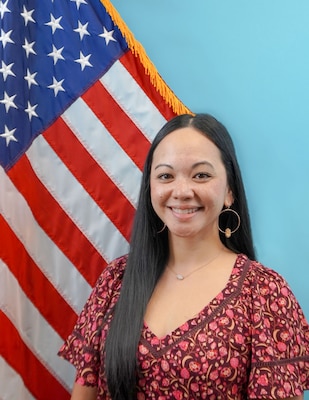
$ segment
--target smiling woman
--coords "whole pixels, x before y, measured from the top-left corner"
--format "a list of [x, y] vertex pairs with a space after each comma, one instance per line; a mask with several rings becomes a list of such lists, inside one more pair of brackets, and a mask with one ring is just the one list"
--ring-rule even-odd
[[[155, 151], [153, 157], [150, 180], [152, 205], [157, 215], [168, 227], [170, 234], [170, 240], [173, 241], [174, 235], [189, 236], [193, 239], [200, 235], [199, 240], [205, 240], [210, 235], [218, 241], [218, 247], [222, 247], [217, 227], [218, 223], [218, 217], [223, 207], [230, 207], [233, 202], [233, 195], [228, 185], [226, 172], [218, 148], [204, 135], [192, 127], [187, 127], [176, 130], [165, 137]], [[218, 251], [213, 245], [213, 254]], [[186, 269], [190, 272], [190, 265], [186, 265]], [[211, 252], [207, 257], [212, 258]]]
[[[278, 273], [256, 261], [245, 193], [233, 143], [225, 127], [210, 115], [205, 114], [189, 115], [185, 114], [174, 118], [163, 127], [153, 141], [145, 163], [138, 206], [135, 217], [129, 254], [116, 259], [104, 270], [84, 308], [73, 331], [59, 353], [77, 367], [76, 381], [72, 396], [73, 400], [83, 399], [144, 400], [151, 398], [166, 400], [190, 398], [195, 399], [301, 399], [304, 390], [309, 389], [309, 326], [297, 301], [287, 283]], [[228, 218], [222, 219], [218, 220], [222, 214]], [[235, 214], [238, 221], [235, 229]]]

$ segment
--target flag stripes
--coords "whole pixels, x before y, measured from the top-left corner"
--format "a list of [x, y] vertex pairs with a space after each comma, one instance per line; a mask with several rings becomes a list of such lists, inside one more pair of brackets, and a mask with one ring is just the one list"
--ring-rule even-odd
[[[149, 127], [147, 131], [152, 132], [151, 137], [153, 139], [157, 132], [163, 125], [164, 121], [171, 119], [176, 113], [172, 104], [167, 103], [160, 93], [156, 77], [150, 77], [151, 73], [148, 71], [145, 72], [145, 66], [140, 61], [140, 59], [130, 52], [126, 52], [123, 56], [120, 57], [119, 61], [122, 65], [129, 75], [129, 80], [134, 79], [136, 90], [145, 92], [147, 98], [150, 106], [151, 113], [153, 113], [158, 121], [151, 129], [152, 123]], [[174, 102], [178, 109], [178, 113], [190, 112], [176, 97], [168, 88], [171, 93], [172, 93]], [[133, 107], [133, 114], [139, 113], [137, 107]], [[147, 121], [153, 119], [149, 115]], [[163, 124], [160, 125], [160, 120]], [[167, 88], [166, 84], [164, 87]]]
[[[24, 155], [15, 166], [11, 168], [8, 174], [18, 191], [22, 194], [29, 205], [35, 219], [41, 227], [57, 246], [80, 272], [90, 284], [94, 284], [96, 271], [88, 270], [84, 265], [77, 249], [83, 249], [94, 262], [94, 269], [101, 260], [101, 257], [99, 253], [87, 239], [81, 230], [80, 231], [66, 213], [39, 179], [35, 173], [27, 157]], [[49, 168], [51, 172], [56, 168], [52, 163]], [[32, 245], [30, 238], [28, 238], [31, 245]], [[53, 220], [49, 217], [53, 215]], [[49, 255], [53, 258], [53, 254]]]
[[[74, 230], [77, 235], [79, 231], [84, 233], [85, 240], [88, 240], [91, 244], [105, 260], [113, 259], [117, 253], [117, 246], [126, 251], [128, 247], [128, 243], [89, 195], [83, 188], [79, 181], [75, 178], [61, 161], [58, 156], [51, 148], [45, 140], [43, 134], [34, 141], [32, 145], [26, 153], [35, 172], [44, 186], [60, 206], [66, 215], [68, 215], [72, 225], [67, 235], [71, 236]], [[108, 240], [111, 245], [107, 248], [103, 246]], [[90, 220], [92, 223], [90, 229], [87, 229]], [[49, 165], [53, 165], [52, 170]], [[70, 185], [66, 184], [70, 181]]]
[[[3, 344], [3, 348], [1, 349], [1, 353], [8, 363], [23, 379], [25, 385], [28, 389], [36, 398], [50, 400], [68, 398], [68, 392], [55, 376], [56, 376], [57, 369], [51, 372], [47, 370], [44, 364], [40, 362], [38, 356], [34, 354], [34, 349], [29, 349], [10, 319], [0, 310], [0, 323], [3, 330], [5, 332], [1, 340]], [[27, 364], [18, 362], [21, 359], [27, 360]], [[9, 346], [14, 342], [14, 347]], [[39, 383], [44, 381], [44, 386]], [[14, 393], [14, 399], [17, 398]], [[17, 353], [19, 357], [15, 357]]]
[[113, 96], [120, 106], [135, 124], [151, 142], [158, 131], [163, 125], [166, 120], [145, 93], [140, 87], [120, 61], [116, 61], [106, 74], [104, 74], [100, 80], [108, 91]]
[[[41, 316], [28, 298], [21, 289], [15, 277], [5, 267], [4, 263], [0, 262], [0, 270], [2, 278], [0, 284], [1, 296], [5, 296], [8, 301], [5, 307], [1, 307], [0, 314], [0, 326], [2, 327], [1, 346], [1, 354], [14, 369], [22, 376], [24, 381], [30, 392], [39, 398], [46, 399], [53, 399], [57, 398], [58, 393], [62, 399], [67, 395], [67, 390], [65, 382], [66, 378], [72, 379], [72, 368], [68, 369], [60, 360], [52, 356], [53, 352], [56, 351], [61, 342], [61, 338], [56, 334], [52, 328]], [[45, 390], [49, 385], [54, 387], [51, 391]], [[27, 359], [27, 363], [19, 361]], [[45, 387], [42, 387], [41, 382], [44, 382]], [[41, 390], [45, 391], [44, 396]]]
[[[134, 207], [128, 200], [105, 172], [96, 162], [93, 158], [80, 143], [61, 117], [59, 118], [51, 128], [44, 133], [44, 137], [54, 151], [87, 192], [95, 201], [101, 209], [119, 230], [126, 240], [129, 240], [131, 222], [134, 214]], [[119, 214], [119, 207], [127, 210], [126, 214]], [[61, 141], [57, 140], [57, 134], [61, 133]], [[74, 154], [74, 159], [72, 160], [71, 154]], [[113, 200], [117, 197], [117, 203]], [[87, 164], [87, 169], [83, 168]], [[104, 190], [107, 186], [109, 190]], [[101, 195], [104, 191], [104, 196]]]
[[4, 358], [0, 356], [0, 365], [1, 387], [1, 393], [0, 398], [1, 400], [10, 399], [35, 400], [33, 396], [29, 392], [25, 386], [21, 377], [4, 359]]
[[[63, 321], [67, 320], [69, 324], [73, 324], [76, 318], [76, 313], [65, 300], [33, 261], [21, 243], [2, 216], [0, 216], [0, 227], [3, 237], [0, 251], [1, 259], [5, 261], [10, 271], [18, 281], [23, 291], [30, 301], [35, 304], [37, 308], [42, 315], [54, 328], [61, 337], [65, 336], [67, 331], [63, 325]], [[33, 290], [33, 285], [36, 285], [36, 291]], [[45, 294], [44, 298], [41, 293]], [[48, 302], [45, 301], [47, 297]]]
[[[151, 142], [158, 131], [166, 121], [175, 115], [171, 105], [163, 99], [162, 94], [153, 83], [153, 76], [145, 67], [139, 57], [127, 51], [84, 93], [71, 104], [40, 136], [36, 137], [30, 146], [14, 165], [6, 171], [0, 166], [0, 327], [5, 333], [0, 340], [0, 374], [1, 378], [0, 399], [21, 400], [68, 400], [75, 376], [74, 368], [57, 356], [57, 351], [70, 331], [100, 273], [110, 261], [128, 251], [132, 221], [139, 194], [139, 187], [144, 161]], [[12, 382], [16, 383], [16, 390], [12, 391]]]
[[108, 128], [104, 125], [101, 122], [81, 98], [78, 98], [75, 102], [69, 109], [64, 112], [63, 117], [66, 122], [72, 131], [77, 137], [81, 143], [87, 150], [101, 167], [115, 183], [129, 200], [135, 205], [138, 197], [138, 185], [135, 183], [140, 181], [141, 176], [141, 172], [127, 154], [117, 142], [110, 134]]
[[[149, 140], [147, 140], [143, 134], [132, 121], [130, 117], [126, 114], [102, 84], [99, 80], [91, 89], [82, 96], [83, 99], [93, 111], [117, 142], [137, 166], [142, 169], [145, 156], [149, 148]], [[103, 110], [98, 103], [94, 102], [94, 98], [99, 98], [105, 105]], [[94, 97], [93, 91], [94, 87], [97, 90]], [[135, 139], [138, 143], [138, 148], [136, 145]]]
[[[23, 245], [29, 256], [35, 263], [46, 277], [77, 314], [80, 310], [84, 303], [83, 293], [90, 293], [91, 287], [85, 280], [82, 275], [58, 247], [49, 237], [36, 221], [28, 204], [24, 198], [1, 168], [0, 169], [0, 212], [7, 223]], [[4, 230], [0, 230], [1, 238], [1, 244], [4, 239]], [[4, 246], [1, 245], [1, 252], [4, 252]], [[19, 254], [16, 252], [16, 258], [19, 259]], [[28, 269], [28, 264], [24, 267]], [[74, 281], [74, 285], [70, 284]]]

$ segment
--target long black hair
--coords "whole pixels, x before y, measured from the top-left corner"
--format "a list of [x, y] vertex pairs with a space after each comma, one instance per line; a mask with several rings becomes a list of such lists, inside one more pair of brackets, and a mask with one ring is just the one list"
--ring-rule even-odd
[[[113, 400], [132, 400], [136, 398], [135, 390], [138, 373], [136, 354], [142, 328], [146, 307], [156, 284], [163, 271], [168, 259], [169, 251], [167, 229], [158, 234], [164, 224], [154, 211], [151, 203], [150, 190], [150, 173], [154, 151], [160, 142], [170, 133], [178, 129], [190, 126], [203, 134], [215, 144], [220, 151], [223, 163], [226, 169], [228, 185], [232, 192], [234, 201], [232, 207], [240, 216], [241, 222], [239, 229], [228, 239], [220, 232], [220, 238], [223, 244], [234, 252], [246, 254], [250, 259], [255, 259], [255, 255], [251, 231], [247, 202], [242, 179], [233, 143], [229, 134], [225, 127], [213, 117], [207, 114], [184, 114], [173, 118], [164, 125], [153, 141], [146, 159], [143, 173], [138, 204], [133, 225], [129, 254], [119, 299], [115, 308], [113, 317], [105, 345], [105, 371], [109, 390]], [[226, 221], [220, 221], [220, 226], [235, 226], [235, 220], [231, 212], [226, 212]]]

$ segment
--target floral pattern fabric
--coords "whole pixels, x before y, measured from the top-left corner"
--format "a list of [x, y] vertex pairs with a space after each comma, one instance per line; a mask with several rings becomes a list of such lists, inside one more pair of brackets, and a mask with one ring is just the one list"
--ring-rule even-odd
[[[143, 329], [137, 353], [139, 368], [137, 372], [137, 400], [155, 399], [159, 400], [186, 399], [232, 400], [253, 399], [278, 399], [300, 395], [304, 390], [309, 389], [309, 326], [298, 303], [286, 282], [278, 273], [240, 254], [237, 259], [227, 285], [199, 314], [163, 338], [157, 338], [145, 324]], [[72, 333], [62, 347], [59, 353], [77, 368], [77, 381], [84, 385], [98, 385], [98, 400], [109, 399], [101, 356], [113, 309], [118, 298], [127, 257], [123, 256], [113, 262], [104, 270], [82, 312]]]

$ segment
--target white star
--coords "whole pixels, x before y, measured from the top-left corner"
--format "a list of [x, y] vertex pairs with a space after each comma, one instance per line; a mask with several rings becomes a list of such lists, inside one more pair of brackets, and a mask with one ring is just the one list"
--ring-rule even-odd
[[84, 25], [83, 26], [79, 20], [78, 23], [78, 28], [76, 29], [74, 29], [74, 31], [79, 33], [81, 41], [83, 39], [84, 35], [90, 35], [90, 34], [87, 30], [88, 22]]
[[3, 75], [3, 78], [5, 82], [6, 80], [9, 75], [13, 76], [17, 76], [11, 71], [11, 69], [14, 64], [15, 63], [12, 63], [8, 65], [5, 64], [3, 60], [2, 63], [2, 68], [1, 66], [0, 71]]
[[30, 52], [31, 54], [35, 54], [36, 56], [36, 52], [33, 49], [33, 47], [35, 43], [36, 42], [28, 43], [28, 41], [26, 37], [25, 40], [25, 44], [22, 46], [26, 52], [27, 57], [29, 57]]
[[7, 12], [11, 12], [7, 7], [8, 1], [10, 0], [6, 0], [5, 3], [0, 2], [0, 15], [2, 19], [4, 15]]
[[18, 108], [14, 102], [16, 95], [11, 96], [11, 98], [5, 91], [4, 93], [4, 97], [1, 101], [0, 99], [0, 103], [4, 104], [6, 109], [6, 112], [8, 112], [11, 107], [15, 108], [16, 109]]
[[34, 11], [34, 9], [28, 11], [24, 5], [23, 8], [23, 13], [22, 11], [21, 15], [24, 19], [25, 25], [26, 27], [29, 21], [31, 22], [35, 22], [35, 21], [32, 17], [32, 15]]
[[62, 86], [62, 84], [64, 80], [63, 78], [61, 81], [57, 81], [53, 76], [53, 84], [47, 87], [54, 90], [55, 97], [56, 97], [59, 91], [65, 91]]
[[81, 51], [80, 53], [80, 58], [75, 60], [74, 61], [78, 63], [80, 63], [82, 71], [83, 71], [86, 66], [91, 66], [92, 68], [92, 64], [89, 61], [89, 59], [91, 55], [92, 54], [90, 54], [86, 56], [85, 57]]
[[56, 64], [59, 59], [64, 60], [64, 58], [61, 53], [62, 53], [62, 52], [64, 48], [65, 47], [63, 47], [59, 49], [57, 49], [53, 44], [53, 50], [52, 52], [48, 54], [48, 56], [53, 57], [54, 62], [54, 66]]
[[6, 139], [6, 145], [8, 146], [11, 140], [18, 142], [18, 140], [14, 137], [14, 133], [16, 130], [16, 128], [9, 131], [8, 127], [5, 124], [5, 132], [1, 134], [0, 133], [0, 137], [2, 137]]
[[60, 24], [60, 19], [61, 21], [62, 17], [60, 17], [57, 19], [56, 20], [52, 14], [50, 14], [51, 19], [50, 22], [44, 24], [51, 27], [52, 29], [52, 33], [54, 34], [57, 28], [58, 29], [63, 29], [63, 28]]
[[9, 32], [4, 32], [3, 29], [1, 29], [0, 42], [2, 42], [3, 46], [4, 49], [7, 43], [14, 43], [14, 42], [10, 37], [10, 36], [12, 32], [12, 30], [8, 31]]
[[108, 31], [107, 30], [104, 26], [103, 28], [104, 32], [101, 34], [99, 36], [104, 38], [106, 42], [106, 45], [108, 45], [110, 41], [116, 41], [118, 40], [114, 39], [113, 34], [114, 30]]
[[32, 107], [29, 101], [28, 102], [28, 106], [25, 110], [28, 114], [29, 120], [30, 122], [33, 116], [34, 116], [38, 117], [37, 112], [36, 114], [35, 110], [37, 106], [37, 104], [33, 106]]
[[86, 4], [88, 3], [84, 0], [70, 0], [76, 3], [77, 9], [79, 9], [81, 3], [82, 4]]
[[28, 82], [28, 86], [29, 90], [32, 84], [34, 85], [38, 85], [35, 79], [35, 77], [37, 73], [38, 72], [36, 72], [32, 74], [31, 75], [29, 69], [27, 69], [27, 75], [23, 77], [25, 78], [24, 79]]

